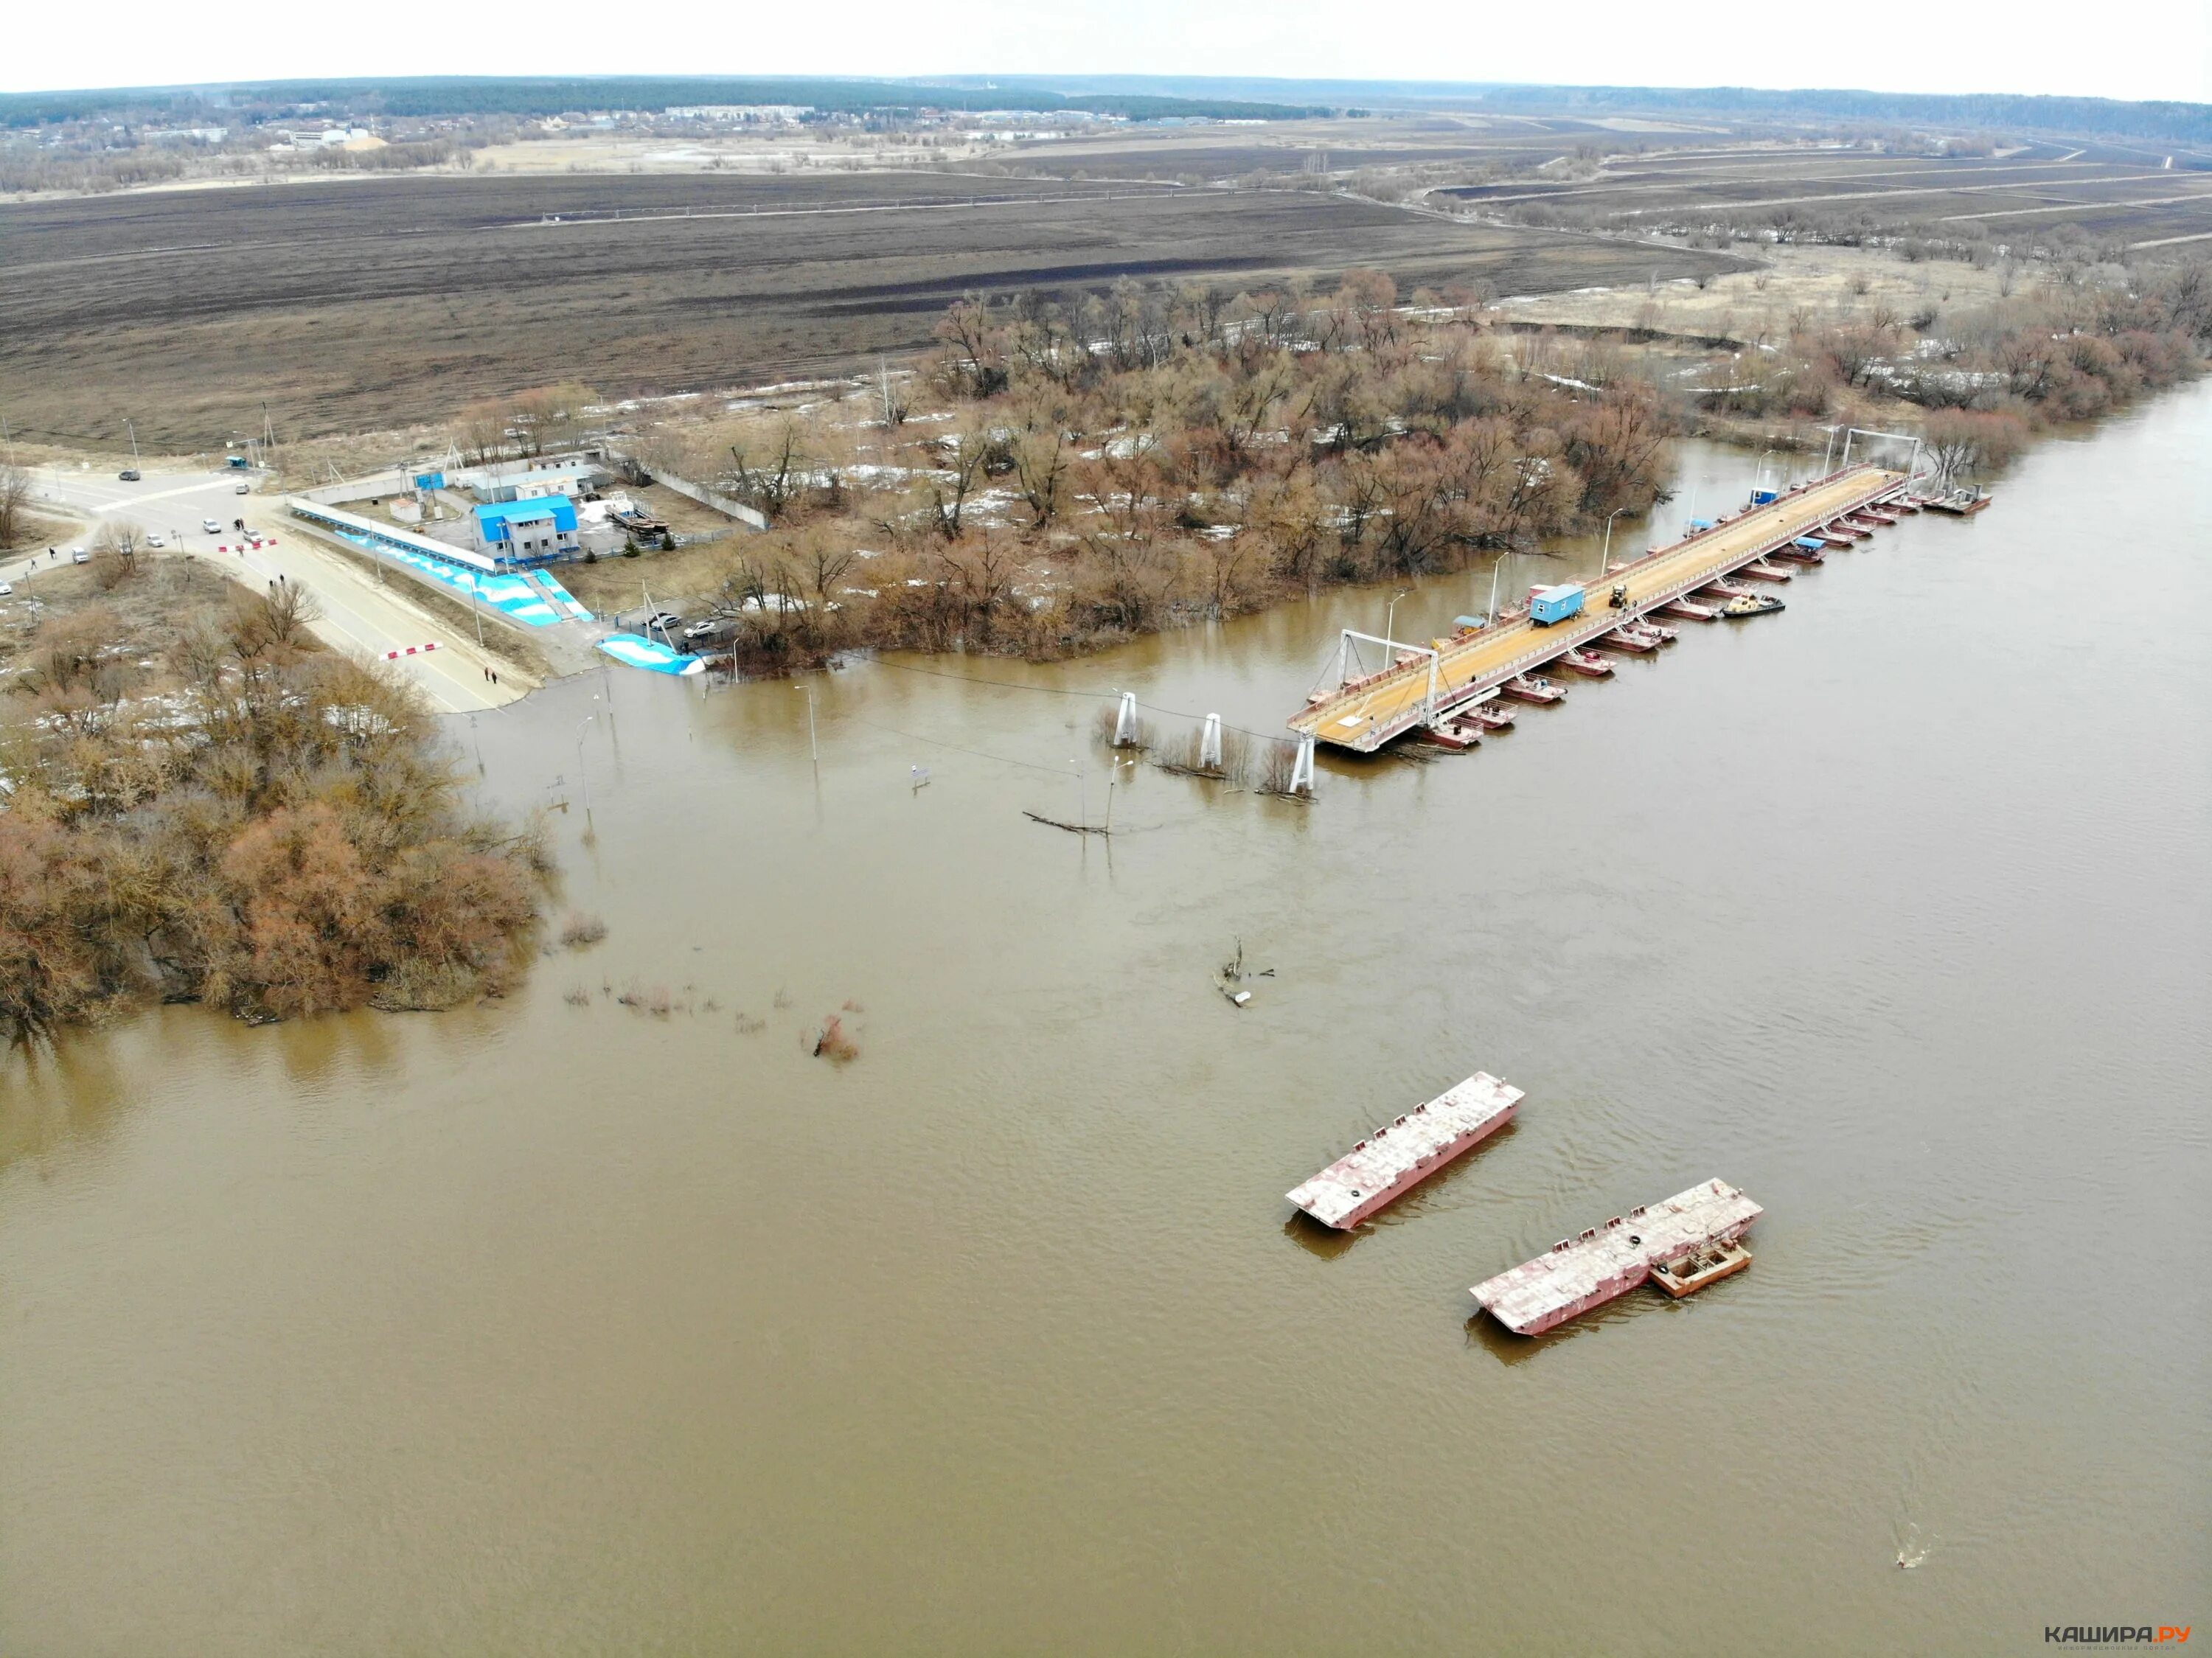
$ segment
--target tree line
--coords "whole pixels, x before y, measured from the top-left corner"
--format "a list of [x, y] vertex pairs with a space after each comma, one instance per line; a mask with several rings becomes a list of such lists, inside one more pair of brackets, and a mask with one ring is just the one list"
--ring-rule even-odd
[[1524, 371], [1480, 327], [1473, 295], [1419, 293], [1407, 307], [1384, 272], [1353, 270], [1332, 291], [1118, 285], [1105, 293], [964, 299], [948, 308], [921, 377], [939, 418], [925, 425], [888, 386], [864, 429], [791, 415], [766, 423], [725, 450], [715, 482], [771, 517], [770, 533], [739, 543], [714, 605], [739, 635], [739, 653], [758, 661], [805, 659], [849, 644], [1055, 653], [1254, 609], [1295, 592], [1456, 568], [1481, 550], [1525, 544], [1651, 506], [1661, 495], [1678, 413], [1650, 383], [1626, 375], [1604, 386]]

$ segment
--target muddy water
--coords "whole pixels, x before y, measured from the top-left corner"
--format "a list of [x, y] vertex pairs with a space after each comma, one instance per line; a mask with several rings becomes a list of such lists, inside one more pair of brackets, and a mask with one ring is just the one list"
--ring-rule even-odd
[[[2010, 1652], [2053, 1623], [2203, 1622], [2212, 1458], [2208, 1158], [2212, 542], [2212, 387], [2033, 455], [1978, 520], [1914, 520], [1793, 583], [1784, 616], [1691, 635], [1460, 760], [1328, 766], [1310, 807], [1125, 768], [1105, 842], [1026, 820], [1104, 812], [1108, 769], [1089, 732], [1107, 689], [1270, 730], [1299, 701], [1340, 624], [1376, 629], [1389, 593], [1350, 595], [1050, 670], [933, 663], [1032, 691], [873, 665], [817, 682], [816, 765], [804, 692], [775, 683], [715, 695], [632, 674], [568, 683], [457, 732], [501, 802], [556, 801], [569, 904], [609, 920], [603, 945], [549, 958], [512, 1002], [441, 1017], [339, 1019], [258, 1031], [172, 1009], [0, 1070], [0, 1649], [20, 1654], [514, 1652]], [[1537, 1344], [1471, 1322], [1467, 1286], [1576, 1229], [1715, 1175], [1765, 1203], [1753, 1272], [1678, 1306], [1643, 1292]], [[1520, 1124], [1346, 1243], [1292, 1225], [1280, 1194], [1370, 1125], [1480, 1066], [1528, 1090]], [[1398, 632], [1432, 632], [1488, 597], [1480, 574], [1403, 599]], [[1702, 508], [1741, 496], [1753, 460], [1696, 452]], [[861, 1055], [841, 1069], [806, 1054], [807, 1035], [842, 1005]], [[1208, 983], [1238, 941], [1267, 977], [1237, 1012]]]

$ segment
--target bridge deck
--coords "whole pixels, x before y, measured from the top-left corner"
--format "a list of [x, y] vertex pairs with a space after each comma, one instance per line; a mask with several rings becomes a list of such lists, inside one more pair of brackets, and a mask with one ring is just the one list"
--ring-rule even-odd
[[[1729, 573], [1845, 513], [1896, 492], [1907, 481], [1905, 474], [1861, 465], [1807, 485], [1682, 541], [1645, 556], [1589, 586], [1584, 614], [1548, 627], [1536, 627], [1525, 618], [1485, 629], [1439, 651], [1436, 700], [1430, 703], [1430, 665], [1426, 657], [1302, 710], [1288, 722], [1291, 731], [1358, 751], [1370, 751], [1459, 705], [1477, 699], [1517, 674], [1536, 671], [1546, 663], [1621, 624]], [[1620, 582], [1629, 588], [1626, 609], [1608, 608], [1609, 588]]]

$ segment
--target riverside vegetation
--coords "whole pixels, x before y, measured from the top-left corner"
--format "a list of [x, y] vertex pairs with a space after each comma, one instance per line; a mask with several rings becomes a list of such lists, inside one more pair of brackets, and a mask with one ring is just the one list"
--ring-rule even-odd
[[550, 866], [539, 835], [471, 813], [455, 762], [416, 694], [379, 669], [319, 647], [307, 629], [313, 605], [295, 588], [253, 596], [192, 562], [130, 559], [106, 550], [91, 571], [43, 577], [44, 616], [7, 629], [0, 708], [0, 1030], [18, 1041], [151, 999], [200, 1001], [254, 1019], [361, 1007], [432, 1009], [503, 991], [528, 959]]
[[767, 514], [771, 529], [692, 553], [653, 584], [721, 622], [740, 668], [775, 672], [854, 647], [1059, 655], [1254, 609], [1320, 587], [1451, 571], [1486, 550], [1529, 545], [1648, 510], [1667, 496], [1670, 437], [1686, 431], [1815, 451], [1832, 423], [1917, 425], [1945, 483], [1989, 476], [2042, 428], [2091, 418], [2197, 371], [2212, 339], [2212, 274], [2187, 264], [2102, 280], [2055, 280], [1945, 314], [1805, 314], [1745, 352], [1640, 353], [1632, 330], [1571, 338], [1504, 332], [1479, 294], [1418, 292], [1404, 305], [1388, 275], [1353, 270], [1332, 294], [1118, 286], [1104, 296], [956, 303], [918, 377], [787, 408], [659, 428], [636, 445], [646, 463], [705, 480]]

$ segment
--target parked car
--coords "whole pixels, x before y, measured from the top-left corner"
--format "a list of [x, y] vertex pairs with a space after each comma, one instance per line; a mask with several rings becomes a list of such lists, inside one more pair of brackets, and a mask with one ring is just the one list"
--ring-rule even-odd
[[12, 595], [14, 592], [13, 585], [4, 581], [0, 581], [0, 598]]
[[121, 481], [131, 482], [141, 481], [142, 473], [136, 467], [121, 471], [118, 474], [118, 477]]
[[681, 616], [672, 612], [660, 611], [648, 616], [644, 623], [644, 630], [649, 635], [656, 631], [665, 634], [682, 628], [684, 623]]
[[217, 519], [210, 517], [203, 519], [203, 529], [206, 533], [217, 534], [222, 532], [222, 526]]
[[712, 638], [722, 630], [722, 624], [717, 621], [707, 620], [687, 627], [682, 629], [681, 637], [687, 641], [696, 641]]

